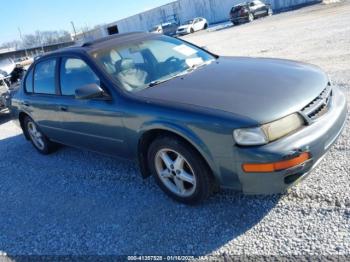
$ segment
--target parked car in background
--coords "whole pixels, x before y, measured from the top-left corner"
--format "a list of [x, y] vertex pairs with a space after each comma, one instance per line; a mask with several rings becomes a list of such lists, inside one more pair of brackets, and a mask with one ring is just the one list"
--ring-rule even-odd
[[178, 28], [176, 34], [179, 35], [183, 35], [193, 33], [197, 31], [203, 30], [208, 28], [209, 24], [207, 20], [205, 18], [199, 17], [192, 20], [190, 20], [185, 23], [179, 27]]
[[16, 62], [16, 64], [21, 66], [27, 69], [32, 63], [33, 63], [34, 59], [30, 57], [25, 57], [18, 59]]
[[0, 76], [4, 77], [8, 76], [12, 73], [16, 66], [15, 62], [10, 58], [6, 58], [8, 59], [4, 59], [0, 60]]
[[11, 112], [27, 138], [40, 153], [47, 154], [53, 150], [56, 143], [87, 149], [113, 156], [129, 158], [138, 161], [143, 178], [153, 175], [162, 190], [174, 199], [189, 204], [197, 203], [206, 199], [212, 192], [220, 187], [230, 188], [252, 194], [264, 194], [281, 193], [305, 177], [321, 160], [342, 132], [347, 115], [347, 105], [345, 97], [337, 86], [331, 84], [327, 75], [314, 65], [279, 59], [234, 57], [220, 57], [182, 40], [166, 36], [146, 33], [131, 33], [113, 36], [87, 43], [81, 47], [72, 47], [44, 55], [35, 61], [27, 73], [21, 88], [12, 98]]
[[163, 35], [172, 36], [176, 35], [177, 27], [178, 29], [178, 24], [177, 24], [173, 22], [167, 22], [169, 23], [165, 23], [155, 26], [151, 31], [152, 33], [163, 34]]
[[7, 83], [6, 78], [0, 75], [0, 111], [8, 107], [9, 103], [10, 93], [9, 87]]
[[274, 13], [270, 5], [266, 4], [259, 0], [255, 0], [253, 1], [249, 1], [245, 3], [240, 4], [233, 7], [230, 12], [230, 18], [231, 22], [235, 25], [245, 22], [252, 22], [254, 19], [265, 16], [270, 16]]
[[21, 81], [26, 71], [26, 68], [20, 64], [16, 64], [16, 66], [14, 70], [12, 71], [10, 79], [11, 85], [14, 85], [20, 81]]

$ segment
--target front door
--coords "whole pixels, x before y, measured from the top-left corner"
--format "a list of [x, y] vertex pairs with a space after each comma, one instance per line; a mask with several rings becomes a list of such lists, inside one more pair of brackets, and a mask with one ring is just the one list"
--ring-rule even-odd
[[103, 84], [93, 70], [81, 58], [67, 57], [62, 57], [60, 64], [60, 85], [61, 97], [60, 112], [62, 123], [62, 136], [60, 139], [62, 142], [73, 146], [85, 148], [114, 156], [126, 156], [128, 152], [124, 139], [124, 128], [122, 120], [122, 112], [119, 111], [118, 102], [112, 98], [109, 100], [93, 99], [89, 100], [80, 100], [75, 98], [75, 90], [89, 84], [97, 84], [103, 88]]

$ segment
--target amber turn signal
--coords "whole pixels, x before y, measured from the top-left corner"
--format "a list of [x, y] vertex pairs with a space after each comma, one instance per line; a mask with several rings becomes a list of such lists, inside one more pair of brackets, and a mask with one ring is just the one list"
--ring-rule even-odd
[[311, 156], [309, 152], [306, 152], [302, 153], [298, 156], [294, 158], [277, 162], [269, 163], [257, 164], [259, 163], [253, 164], [251, 163], [245, 164], [244, 163], [242, 167], [244, 172], [249, 173], [263, 173], [279, 171], [291, 168], [299, 165], [305, 162], [311, 158]]

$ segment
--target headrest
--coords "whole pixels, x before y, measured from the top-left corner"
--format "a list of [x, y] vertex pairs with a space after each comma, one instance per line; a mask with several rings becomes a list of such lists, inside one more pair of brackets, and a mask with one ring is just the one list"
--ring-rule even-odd
[[133, 60], [128, 58], [124, 59], [122, 59], [117, 62], [116, 63], [116, 70], [120, 72], [127, 71], [125, 70], [135, 69], [135, 64]]

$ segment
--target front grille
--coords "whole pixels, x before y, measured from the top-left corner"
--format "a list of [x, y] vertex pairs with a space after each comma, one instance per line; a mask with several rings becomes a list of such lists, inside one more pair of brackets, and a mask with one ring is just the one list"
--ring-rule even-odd
[[330, 102], [332, 97], [332, 88], [329, 84], [322, 92], [322, 93], [317, 97], [309, 104], [304, 108], [303, 108], [301, 112], [310, 120], [314, 120], [325, 114], [328, 111]]

